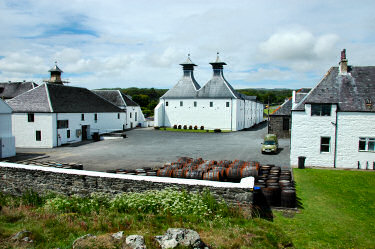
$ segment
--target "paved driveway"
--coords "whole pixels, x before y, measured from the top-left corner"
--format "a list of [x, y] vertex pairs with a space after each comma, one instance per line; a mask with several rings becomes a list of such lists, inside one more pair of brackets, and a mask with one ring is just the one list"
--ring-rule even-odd
[[161, 166], [167, 162], [176, 161], [179, 157], [184, 156], [196, 158], [200, 157], [211, 160], [251, 160], [258, 161], [262, 164], [273, 164], [287, 168], [289, 168], [289, 139], [280, 139], [279, 142], [281, 150], [277, 155], [262, 155], [260, 151], [262, 141], [267, 129], [265, 123], [259, 127], [248, 131], [243, 131], [227, 133], [191, 133], [156, 130], [150, 128], [136, 129], [126, 132], [128, 138], [124, 139], [107, 140], [85, 144], [75, 147], [66, 146], [52, 149], [18, 149], [17, 152], [22, 153], [42, 153], [49, 157], [42, 160], [47, 161], [52, 161], [65, 163], [74, 162], [83, 164], [86, 170], [104, 171], [109, 169], [126, 168], [136, 168]]

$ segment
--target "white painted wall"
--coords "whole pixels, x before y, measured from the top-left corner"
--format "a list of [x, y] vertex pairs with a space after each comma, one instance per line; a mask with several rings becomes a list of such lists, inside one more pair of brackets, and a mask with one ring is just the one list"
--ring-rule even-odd
[[0, 99], [0, 158], [4, 158], [13, 156], [16, 154], [15, 145], [15, 139], [12, 133], [12, 120], [11, 116], [12, 110], [7, 104]]
[[[155, 110], [155, 126], [162, 126], [173, 127], [174, 125], [189, 126], [203, 126], [207, 129], [214, 129], [231, 130], [235, 131], [250, 127], [258, 123], [259, 109], [254, 101], [235, 99], [161, 99]], [[180, 106], [180, 101], [183, 101], [183, 106]], [[213, 107], [210, 107], [210, 102], [213, 102]], [[197, 107], [194, 106], [194, 102], [197, 102]], [[229, 107], [225, 106], [228, 101], [229, 103]], [[261, 111], [263, 114], [263, 109]]]
[[[120, 118], [118, 118], [118, 113], [97, 113], [97, 121], [94, 120], [95, 113], [84, 113], [84, 120], [81, 120], [81, 113], [34, 113], [34, 122], [28, 122], [28, 117], [27, 113], [14, 113], [12, 116], [13, 124], [13, 133], [16, 138], [16, 147], [37, 148], [50, 148], [62, 145], [68, 143], [78, 142], [82, 140], [82, 134], [77, 135], [77, 130], [81, 130], [83, 125], [88, 125], [88, 130], [87, 138], [91, 140], [93, 132], [98, 132], [101, 134], [123, 129], [123, 125], [125, 122], [126, 114], [120, 111]], [[70, 127], [57, 130], [57, 120], [68, 120], [69, 126]], [[36, 141], [36, 131], [41, 130], [41, 141]], [[70, 138], [67, 137], [67, 131], [70, 130]]]
[[[298, 156], [306, 156], [305, 166], [330, 167], [333, 167], [334, 160], [335, 134], [335, 128], [334, 124], [336, 121], [336, 105], [332, 105], [331, 116], [311, 116], [311, 104], [305, 104], [305, 111], [292, 111], [291, 147], [290, 158], [291, 167], [298, 166]], [[320, 147], [321, 137], [331, 137], [330, 142], [330, 152], [320, 152]]]
[[[306, 156], [305, 166], [312, 167], [334, 167], [335, 134], [336, 114], [336, 105], [332, 105], [331, 116], [311, 116], [311, 105], [305, 104], [305, 112], [295, 111], [292, 112], [291, 147], [290, 162], [292, 167], [298, 167], [298, 156]], [[375, 137], [375, 113], [355, 112], [337, 112], [337, 141], [336, 168], [357, 168], [359, 160], [361, 168], [365, 169], [367, 164], [372, 169], [375, 158], [375, 153], [359, 151], [359, 137]], [[320, 152], [320, 140], [322, 136], [331, 137], [330, 146], [330, 152]]]
[[127, 117], [126, 126], [127, 129], [136, 127], [139, 125], [142, 127], [147, 127], [147, 123], [145, 122], [145, 118], [141, 109], [139, 106], [129, 106], [127, 107], [126, 108], [126, 113]]
[[[27, 113], [12, 113], [12, 121], [13, 125], [12, 127], [13, 133], [15, 137], [15, 141], [16, 147], [35, 148], [52, 148], [54, 144], [54, 137], [53, 126], [56, 122], [54, 118], [54, 114], [50, 113], [34, 113], [34, 122], [28, 122], [28, 117]], [[41, 131], [41, 141], [36, 141], [36, 133], [37, 129]]]
[[373, 167], [373, 162], [375, 162], [375, 152], [369, 152], [359, 151], [359, 137], [370, 137], [375, 138], [375, 113], [355, 112], [357, 113], [347, 112], [339, 112], [338, 115], [337, 152], [337, 156], [336, 163], [337, 167], [342, 168], [357, 168], [359, 160], [360, 164], [360, 168], [365, 169], [367, 162], [370, 169], [374, 168]]

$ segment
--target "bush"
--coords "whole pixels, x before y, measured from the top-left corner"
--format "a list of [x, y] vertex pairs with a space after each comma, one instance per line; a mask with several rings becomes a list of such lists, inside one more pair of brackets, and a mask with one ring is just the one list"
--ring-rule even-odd
[[159, 130], [161, 128], [158, 126], [154, 126], [155, 131], [156, 130]]
[[21, 201], [23, 205], [30, 206], [39, 207], [44, 205], [45, 201], [45, 199], [36, 192], [35, 192], [32, 190], [28, 190], [24, 192], [21, 197]]
[[187, 129], [187, 125], [184, 125], [183, 128], [184, 129], [186, 130]]
[[182, 126], [180, 125], [178, 125], [178, 129], [181, 129]]
[[199, 129], [198, 128], [195, 124], [194, 129], [195, 130]]
[[202, 126], [201, 125], [200, 130], [204, 130], [204, 126]]
[[193, 129], [191, 124], [189, 127], [189, 130], [192, 130]]
[[177, 129], [177, 125], [175, 125], [174, 124], [173, 129]]
[[216, 133], [220, 133], [221, 131], [221, 129], [214, 129], [215, 134]]

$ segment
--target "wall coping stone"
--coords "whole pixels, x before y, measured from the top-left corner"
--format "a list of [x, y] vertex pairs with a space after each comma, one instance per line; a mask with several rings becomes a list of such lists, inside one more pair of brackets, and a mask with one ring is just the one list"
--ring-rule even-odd
[[35, 166], [3, 162], [0, 162], [0, 167], [13, 168], [19, 168], [29, 170], [43, 171], [48, 172], [78, 175], [98, 177], [109, 178], [122, 179], [138, 181], [145, 181], [157, 183], [166, 183], [175, 184], [190, 185], [197, 186], [195, 185], [204, 186], [218, 188], [234, 188], [249, 189], [253, 189], [254, 185], [254, 177], [250, 177], [242, 178], [240, 183], [223, 182], [215, 181], [211, 181], [190, 179], [174, 178], [167, 177], [147, 176], [143, 176], [122, 174], [108, 173], [104, 172], [69, 169], [55, 168], [51, 167]]

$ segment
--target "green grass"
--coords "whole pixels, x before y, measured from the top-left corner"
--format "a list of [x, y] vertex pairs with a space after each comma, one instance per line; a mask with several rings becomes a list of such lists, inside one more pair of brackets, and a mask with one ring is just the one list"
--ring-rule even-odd
[[[276, 106], [270, 106], [269, 110], [269, 114], [272, 114], [274, 110], [275, 110], [280, 106], [278, 105]], [[265, 116], [268, 115], [268, 108], [264, 108], [264, 114]]]
[[[214, 133], [214, 130], [204, 130], [196, 129], [198, 130], [190, 129], [192, 130], [188, 129], [176, 129], [168, 127], [162, 127], [164, 128], [160, 128], [160, 130], [170, 131], [181, 132], [187, 132], [204, 133]], [[225, 133], [230, 132], [232, 131], [226, 130], [221, 130], [221, 133]]]
[[303, 209], [292, 218], [287, 218], [282, 215], [282, 212], [275, 212], [276, 218], [273, 222], [281, 229], [282, 229], [291, 237], [296, 248], [375, 248], [375, 172], [353, 171], [314, 169], [294, 169], [295, 180], [297, 183], [297, 195], [300, 199]]

